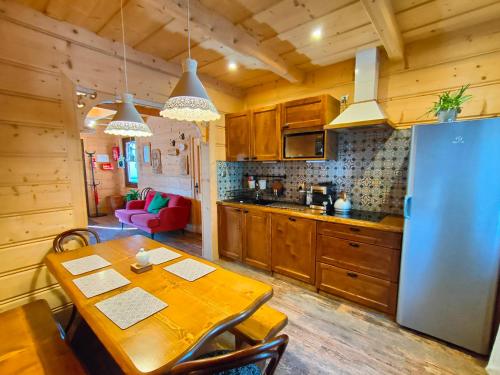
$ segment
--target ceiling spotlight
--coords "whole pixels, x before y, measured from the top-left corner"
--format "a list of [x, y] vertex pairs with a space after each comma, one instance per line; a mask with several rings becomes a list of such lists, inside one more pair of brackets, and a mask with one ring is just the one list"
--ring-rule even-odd
[[236, 71], [238, 66], [237, 66], [236, 62], [232, 61], [231, 60], [228, 64], [228, 69], [231, 71]]
[[80, 109], [84, 107], [85, 107], [85, 103], [82, 101], [81, 96], [78, 96], [77, 102], [76, 106], [78, 106], [76, 107]]
[[314, 40], [320, 40], [322, 37], [322, 29], [319, 27], [317, 27], [317, 28], [313, 30], [311, 34], [311, 38]]

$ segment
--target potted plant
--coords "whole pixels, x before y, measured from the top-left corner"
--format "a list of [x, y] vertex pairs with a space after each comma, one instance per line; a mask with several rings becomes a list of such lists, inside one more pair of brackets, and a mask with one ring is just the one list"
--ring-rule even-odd
[[461, 108], [462, 104], [473, 97], [470, 95], [463, 95], [469, 86], [468, 84], [461, 87], [460, 89], [453, 93], [450, 91], [445, 92], [439, 96], [439, 100], [433, 104], [432, 108], [430, 108], [426, 115], [432, 113], [438, 117], [439, 122], [451, 122], [456, 120], [457, 114], [461, 112]]
[[132, 189], [128, 191], [125, 196], [125, 201], [127, 202], [133, 200], [138, 200], [139, 198], [139, 191], [134, 189]]

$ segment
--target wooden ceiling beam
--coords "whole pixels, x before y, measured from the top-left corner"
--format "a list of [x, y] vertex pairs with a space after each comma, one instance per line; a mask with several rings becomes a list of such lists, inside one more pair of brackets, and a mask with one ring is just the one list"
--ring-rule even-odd
[[395, 14], [390, 0], [360, 0], [370, 18], [372, 23], [378, 34], [387, 53], [390, 60], [401, 60], [404, 56], [404, 42], [396, 20]]
[[[236, 52], [255, 58], [263, 65], [263, 69], [269, 70], [293, 83], [302, 82], [305, 74], [294, 66], [288, 64], [277, 54], [273, 51], [263, 46], [252, 36], [241, 27], [235, 25], [228, 19], [206, 7], [200, 1], [194, 0], [190, 3], [191, 24], [192, 28], [204, 34]], [[155, 0], [164, 6], [166, 11], [178, 19], [186, 20], [187, 12], [187, 1], [183, 0]]]

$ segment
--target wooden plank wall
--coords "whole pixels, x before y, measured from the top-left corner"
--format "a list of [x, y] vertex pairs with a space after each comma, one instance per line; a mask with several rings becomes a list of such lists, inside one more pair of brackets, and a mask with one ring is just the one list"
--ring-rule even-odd
[[[410, 43], [405, 46], [405, 60], [401, 62], [391, 62], [382, 56], [379, 83], [379, 100], [392, 121], [402, 127], [407, 127], [417, 122], [434, 121], [431, 117], [421, 117], [436, 99], [436, 95], [446, 90], [453, 90], [467, 83], [472, 84], [469, 93], [473, 95], [473, 99], [464, 105], [461, 118], [491, 117], [500, 115], [500, 70], [497, 65], [500, 60], [500, 22], [490, 22], [469, 28]], [[352, 102], [354, 86], [354, 59], [343, 62], [319, 69], [307, 75], [306, 79], [302, 85], [292, 85], [284, 81], [280, 81], [255, 87], [247, 91], [246, 106], [252, 108], [327, 92], [337, 98], [346, 94]]]
[[[74, 100], [74, 84], [114, 96], [120, 93], [122, 85], [121, 48], [119, 44], [78, 27], [49, 18], [34, 10], [7, 0], [0, 0], [0, 35], [5, 36], [2, 40], [2, 52], [0, 58], [0, 129], [4, 138], [0, 154], [0, 311], [28, 302], [33, 298], [46, 298], [55, 311], [67, 305], [66, 297], [42, 264], [43, 257], [51, 249], [53, 235], [71, 227], [86, 225], [83, 176], [79, 134], [76, 128], [76, 110]], [[178, 79], [171, 72], [172, 66], [160, 59], [129, 49], [129, 84], [136, 97], [162, 103]], [[229, 93], [207, 88], [220, 111], [231, 112], [241, 110], [243, 102]]]
[[[190, 224], [187, 229], [198, 233], [201, 232], [201, 225], [200, 221], [201, 213], [201, 207], [200, 202], [194, 199], [193, 192], [193, 180], [192, 169], [194, 165], [191, 147], [193, 138], [200, 138], [200, 131], [196, 125], [184, 122], [157, 117], [149, 117], [147, 123], [155, 136], [148, 138], [137, 138], [137, 145], [139, 165], [139, 188], [151, 187], [155, 190], [180, 195], [192, 199], [192, 211]], [[151, 149], [161, 149], [162, 174], [153, 174], [152, 165], [143, 162], [143, 147], [146, 143], [151, 145]], [[186, 149], [179, 152], [179, 156], [167, 156], [167, 150], [171, 148], [170, 143], [173, 139], [177, 144], [182, 143], [186, 145]], [[182, 156], [187, 157], [188, 169], [188, 174], [183, 176], [175, 162]], [[185, 140], [180, 139], [180, 134], [184, 134]]]
[[4, 50], [0, 64], [0, 131], [3, 137], [3, 146], [0, 150], [0, 238], [0, 311], [23, 304], [34, 298], [46, 298], [53, 309], [63, 306], [69, 301], [43, 265], [43, 257], [52, 247], [52, 240], [55, 235], [72, 227], [86, 225], [86, 219], [82, 210], [84, 202], [82, 198], [83, 180], [80, 163], [78, 130], [75, 121], [70, 120], [75, 111], [65, 105], [64, 100], [72, 102], [73, 91], [67, 91], [71, 86], [60, 73], [12, 61], [8, 50]]
[[[114, 167], [114, 170], [102, 170], [98, 164], [94, 171], [96, 181], [99, 185], [97, 189], [99, 197], [99, 212], [111, 213], [110, 201], [109, 197], [115, 195], [124, 195], [128, 189], [125, 185], [124, 169], [117, 168], [117, 162], [112, 160], [112, 147], [117, 146], [121, 148], [121, 137], [111, 135], [104, 133], [105, 126], [96, 126], [94, 133], [82, 133], [81, 137], [85, 151], [93, 152], [94, 151], [98, 154], [108, 154], [110, 161]], [[86, 191], [89, 200], [90, 212], [91, 214], [95, 213], [95, 205], [92, 190], [88, 184]], [[87, 156], [85, 156], [85, 166], [87, 177], [87, 183], [91, 184], [91, 172]]]

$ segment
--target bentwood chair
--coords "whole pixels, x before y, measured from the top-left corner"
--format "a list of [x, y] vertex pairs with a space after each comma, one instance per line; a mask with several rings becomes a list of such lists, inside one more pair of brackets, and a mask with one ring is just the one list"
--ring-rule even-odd
[[145, 200], [149, 192], [153, 190], [151, 187], [146, 187], [141, 190], [139, 194], [139, 199], [141, 200]]
[[[63, 232], [56, 236], [53, 242], [53, 248], [56, 253], [60, 253], [71, 250], [64, 248], [64, 242], [70, 239], [76, 239], [81, 242], [83, 246], [88, 246], [89, 242], [87, 236], [90, 234], [94, 236], [96, 244], [102, 242], [97, 232], [91, 229], [85, 228], [75, 228], [70, 230]], [[69, 330], [76, 316], [77, 310], [74, 304], [71, 313], [70, 318], [64, 330], [66, 334]]]
[[97, 232], [91, 229], [85, 228], [75, 228], [70, 230], [63, 232], [56, 236], [53, 242], [53, 247], [55, 252], [60, 253], [64, 252], [69, 250], [64, 249], [64, 242], [69, 239], [73, 238], [77, 238], [84, 246], [88, 246], [89, 242], [86, 235], [90, 234], [94, 236], [96, 244], [101, 242], [101, 241], [99, 236]]
[[[173, 367], [169, 373], [171, 375], [207, 375], [211, 374], [228, 375], [273, 375], [284, 352], [289, 340], [288, 335], [284, 334], [273, 338], [264, 343], [233, 352], [229, 351], [218, 351], [206, 354], [195, 360], [178, 364]], [[263, 363], [265, 360], [266, 365], [263, 370], [256, 364]]]

